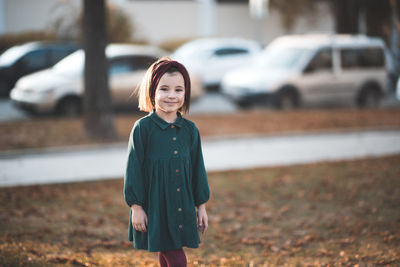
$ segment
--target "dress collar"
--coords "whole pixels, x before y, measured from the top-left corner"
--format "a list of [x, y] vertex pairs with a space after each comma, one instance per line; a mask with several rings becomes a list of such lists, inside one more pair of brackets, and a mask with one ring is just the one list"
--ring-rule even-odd
[[164, 120], [157, 115], [155, 111], [155, 109], [153, 109], [150, 113], [149, 115], [152, 120], [162, 129], [164, 130], [165, 129], [171, 125], [174, 125], [180, 128], [181, 128], [182, 124], [182, 120], [183, 120], [181, 115], [180, 112], [177, 112], [177, 118], [174, 123], [169, 123]]

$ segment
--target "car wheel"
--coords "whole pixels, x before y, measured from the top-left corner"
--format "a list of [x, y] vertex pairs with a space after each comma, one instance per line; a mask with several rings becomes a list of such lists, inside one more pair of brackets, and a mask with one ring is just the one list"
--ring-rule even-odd
[[362, 108], [369, 108], [378, 107], [380, 103], [381, 95], [378, 89], [374, 87], [370, 86], [372, 87], [367, 87], [361, 91], [361, 92], [358, 99], [358, 106]]
[[291, 90], [284, 90], [277, 94], [276, 100], [275, 103], [275, 107], [282, 110], [291, 110], [297, 108], [299, 105], [299, 100], [297, 95], [295, 91]]
[[238, 101], [237, 104], [237, 106], [241, 109], [245, 110], [250, 109], [252, 105], [251, 104], [250, 102], [246, 101]]
[[57, 113], [64, 116], [69, 117], [75, 117], [81, 114], [81, 102], [79, 98], [75, 97], [68, 97], [61, 100], [57, 108]]

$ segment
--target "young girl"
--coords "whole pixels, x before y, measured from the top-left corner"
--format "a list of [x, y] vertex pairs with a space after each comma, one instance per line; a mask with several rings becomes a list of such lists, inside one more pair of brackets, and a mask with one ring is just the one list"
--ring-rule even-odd
[[160, 266], [186, 266], [187, 260], [182, 247], [198, 248], [200, 241], [198, 230], [204, 234], [208, 226], [208, 220], [205, 204], [209, 199], [209, 188], [203, 160], [199, 131], [194, 123], [182, 117], [181, 113], [188, 113], [190, 101], [190, 79], [187, 71], [183, 65], [168, 58], [162, 58], [148, 68], [139, 90], [139, 109], [150, 113], [135, 122], [129, 138], [127, 163], [124, 184], [124, 195], [126, 203], [130, 206], [129, 231], [129, 240], [133, 242], [135, 248], [147, 250], [151, 252], [158, 252]]

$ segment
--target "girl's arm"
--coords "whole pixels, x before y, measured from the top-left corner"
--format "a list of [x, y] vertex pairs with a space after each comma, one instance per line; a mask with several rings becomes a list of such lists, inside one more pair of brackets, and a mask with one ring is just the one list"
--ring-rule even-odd
[[132, 219], [132, 227], [138, 231], [147, 232], [147, 226], [148, 222], [147, 220], [147, 216], [145, 212], [141, 206], [135, 204], [131, 206], [132, 212], [132, 216], [131, 221]]
[[191, 159], [193, 170], [193, 174], [192, 181], [195, 204], [198, 207], [197, 212], [198, 226], [199, 230], [203, 235], [205, 233], [208, 227], [208, 218], [206, 210], [206, 203], [209, 199], [210, 193], [207, 176], [205, 168], [204, 163], [202, 152], [200, 136], [199, 132], [196, 126], [194, 125], [192, 140], [191, 155]]
[[207, 176], [205, 168], [204, 163], [202, 152], [200, 136], [199, 132], [196, 126], [192, 125], [194, 126], [192, 138], [191, 157], [192, 171], [193, 169], [192, 183], [195, 206], [199, 207], [208, 201], [210, 196], [210, 193]]
[[206, 210], [206, 207], [205, 202], [198, 207], [198, 225], [199, 231], [201, 231], [203, 235], [205, 233], [208, 227], [208, 218]]
[[126, 169], [124, 179], [124, 197], [126, 202], [129, 207], [135, 204], [143, 207], [145, 204], [145, 189], [143, 173], [144, 149], [144, 140], [142, 130], [138, 122], [136, 122], [130, 134], [128, 146], [128, 157], [126, 165]]
[[143, 169], [144, 149], [145, 145], [143, 141], [145, 140], [143, 130], [141, 128], [139, 123], [135, 123], [129, 137], [128, 152], [128, 158], [125, 175], [124, 184], [124, 194], [126, 203], [131, 207], [132, 212], [131, 223], [133, 228], [137, 231], [146, 232], [147, 230], [147, 217], [146, 213], [143, 209], [143, 205], [145, 205], [145, 189], [143, 173]]
[[128, 147], [128, 157], [124, 181], [124, 195], [127, 205], [131, 207], [132, 214], [131, 219], [132, 227], [138, 231], [147, 231], [147, 216], [143, 208], [145, 204], [145, 187], [143, 173], [144, 150], [145, 144], [143, 141], [145, 140], [143, 131], [140, 127], [139, 123], [135, 123], [130, 135]]

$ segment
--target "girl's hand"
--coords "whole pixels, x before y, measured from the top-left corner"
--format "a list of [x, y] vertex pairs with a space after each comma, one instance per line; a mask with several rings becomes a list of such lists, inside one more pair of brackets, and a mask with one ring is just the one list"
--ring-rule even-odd
[[198, 227], [199, 231], [203, 234], [205, 233], [208, 227], [208, 218], [206, 210], [205, 204], [201, 204], [198, 208]]
[[132, 212], [132, 225], [135, 230], [143, 232], [147, 232], [147, 226], [148, 222], [147, 220], [147, 216], [145, 212], [141, 206], [135, 204], [131, 206]]

